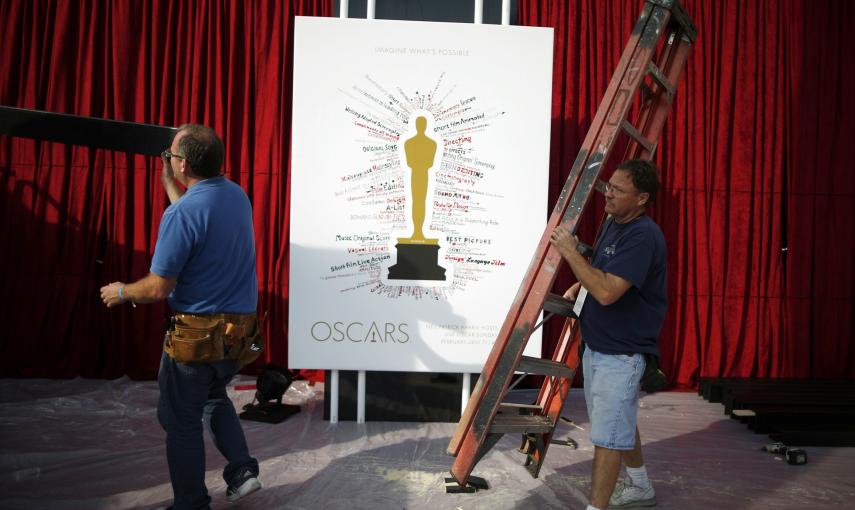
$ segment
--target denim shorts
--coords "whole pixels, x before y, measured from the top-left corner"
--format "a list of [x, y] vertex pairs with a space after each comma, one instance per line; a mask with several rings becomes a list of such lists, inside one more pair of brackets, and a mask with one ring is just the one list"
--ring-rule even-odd
[[645, 368], [645, 360], [643, 354], [627, 355], [610, 355], [597, 352], [590, 348], [586, 348], [583, 355], [584, 388], [586, 404], [591, 424], [591, 439], [593, 444], [600, 447], [617, 450], [630, 450], [634, 448], [640, 380]]

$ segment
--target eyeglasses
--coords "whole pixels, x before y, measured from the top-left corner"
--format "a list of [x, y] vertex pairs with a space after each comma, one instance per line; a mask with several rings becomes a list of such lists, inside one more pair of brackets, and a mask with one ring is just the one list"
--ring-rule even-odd
[[620, 195], [625, 193], [625, 191], [620, 188], [615, 186], [609, 182], [605, 182], [605, 191]]
[[[609, 182], [605, 182], [605, 192], [611, 192], [615, 195], [623, 195], [629, 193], [628, 191], [613, 185]], [[641, 192], [637, 192], [634, 194], [638, 194]]]
[[171, 158], [186, 159], [185, 157], [180, 155], [171, 153], [169, 150], [164, 150], [161, 154], [162, 157], [168, 160]]

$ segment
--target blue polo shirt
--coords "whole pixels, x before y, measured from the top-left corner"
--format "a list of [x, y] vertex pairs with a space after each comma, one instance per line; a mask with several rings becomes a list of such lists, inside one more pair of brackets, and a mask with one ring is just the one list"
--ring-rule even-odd
[[206, 314], [213, 313], [251, 313], [256, 311], [258, 290], [251, 204], [242, 188], [224, 177], [220, 176], [203, 180], [193, 186], [176, 202], [168, 207], [162, 217], [150, 271], [162, 277], [177, 278], [176, 286], [168, 298], [168, 303], [174, 312]]
[[590, 295], [586, 298], [580, 317], [581, 334], [586, 344], [594, 350], [606, 354], [625, 354], [648, 353], [659, 356], [657, 341], [667, 308], [666, 251], [664, 236], [660, 228], [645, 214], [626, 224], [620, 224], [609, 218], [604, 224], [599, 238], [594, 249], [593, 266], [606, 272], [621, 277], [630, 282], [631, 286], [621, 298], [611, 305], [603, 306]]

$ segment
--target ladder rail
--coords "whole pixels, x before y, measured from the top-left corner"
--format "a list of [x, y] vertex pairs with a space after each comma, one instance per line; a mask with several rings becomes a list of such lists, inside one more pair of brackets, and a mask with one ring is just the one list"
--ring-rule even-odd
[[[647, 26], [652, 18], [651, 13], [659, 10], [647, 2], [618, 64], [618, 70], [623, 71], [613, 76], [591, 125], [597, 129], [589, 129], [586, 138], [567, 179], [522, 283], [485, 364], [485, 368], [472, 392], [463, 415], [449, 445], [448, 454], [459, 455], [461, 442], [472, 425], [473, 417], [484, 398], [484, 387], [492, 383], [492, 368], [498, 364], [507, 345], [499, 339], [523, 336], [527, 340], [545, 297], [545, 292], [536, 292], [537, 305], [528, 303], [532, 288], [539, 282], [531, 277], [532, 274], [542, 274], [541, 268], [545, 266], [550, 273], [550, 281], [543, 288], [551, 287], [561, 256], [549, 243], [551, 232], [559, 223], [569, 204], [568, 198], [574, 194], [584, 166], [589, 160], [590, 148], [595, 146], [606, 116], [618, 98], [616, 93], [626, 73], [630, 70], [629, 63], [633, 60]], [[523, 318], [523, 329], [515, 332], [515, 325], [520, 322], [520, 315], [528, 317], [527, 321]], [[602, 164], [601, 158], [592, 164], [598, 167]], [[609, 142], [614, 143], [613, 135]], [[502, 386], [507, 387], [509, 380]], [[626, 108], [630, 104], [624, 101]]]
[[[633, 128], [637, 130], [639, 136], [647, 140], [659, 140], [662, 130], [667, 119], [675, 91], [661, 84], [660, 79], [664, 79], [674, 87], [682, 74], [692, 45], [691, 40], [685, 36], [676, 27], [668, 33], [666, 42], [655, 67], [660, 71], [661, 77], [653, 79], [654, 85], [650, 92], [650, 96], [645, 99], [640, 110], [637, 123]], [[658, 142], [651, 148], [639, 143], [634, 136], [630, 136], [630, 141], [626, 149], [624, 159], [653, 159]], [[670, 108], [662, 108], [663, 104]]]
[[[561, 192], [527, 271], [498, 335], [479, 379], [448, 447], [448, 453], [458, 456], [451, 468], [451, 474], [460, 485], [465, 485], [473, 467], [495, 441], [486, 442], [487, 438], [509, 430], [519, 430], [531, 423], [534, 440], [530, 445], [526, 464], [535, 477], [538, 473], [572, 383], [572, 378], [565, 375], [548, 376], [544, 381], [537, 402], [541, 413], [513, 420], [513, 427], [507, 424], [509, 418], [504, 414], [495, 431], [491, 429], [515, 371], [520, 364], [522, 353], [556, 277], [563, 258], [549, 242], [554, 227], [562, 225], [575, 234], [581, 215], [588, 204], [599, 175], [611, 156], [619, 134], [629, 131], [630, 141], [625, 154], [644, 154], [652, 158], [671, 105], [673, 94], [695, 36], [691, 22], [675, 0], [646, 0], [645, 4]], [[560, 360], [573, 370], [578, 364], [578, 334], [575, 321], [566, 319], [562, 337], [552, 359]], [[654, 93], [640, 107], [641, 129], [624, 130], [626, 119], [642, 86]], [[652, 88], [643, 83], [651, 72], [660, 73], [652, 78]], [[661, 52], [657, 51], [662, 37], [666, 32], [668, 38]], [[652, 63], [656, 57], [659, 67]]]
[[[627, 63], [621, 68], [623, 72], [616, 73], [609, 87], [613, 94], [604, 98], [595, 118], [594, 129], [589, 130], [586, 143], [598, 149], [589, 157], [590, 151], [582, 150], [555, 209], [538, 247], [538, 254], [545, 252], [541, 266], [530, 267], [525, 282], [531, 281], [530, 274], [535, 273], [534, 281], [520, 288], [529, 287], [519, 308], [510, 312], [485, 367], [490, 367], [481, 374], [484, 382], [477, 395], [473, 394], [469, 401], [474, 404], [474, 416], [469, 419], [465, 416], [457, 427], [466, 426], [469, 430], [456, 432], [455, 437], [466, 437], [474, 426], [477, 445], [470, 445], [465, 453], [468, 457], [476, 452], [496, 411], [497, 405], [510, 381], [511, 373], [519, 361], [520, 349], [530, 334], [532, 326], [542, 307], [546, 289], [551, 287], [561, 260], [560, 253], [549, 244], [549, 237], [559, 215], [562, 223], [574, 231], [580, 214], [590, 195], [591, 186], [615, 142], [619, 122], [624, 118], [631, 105], [631, 98], [638, 86], [647, 63], [652, 57], [661, 27], [667, 23], [669, 11], [647, 4], [631, 37], [635, 44], [628, 44], [621, 61]], [[497, 371], [506, 374], [501, 386], [493, 384], [491, 375]], [[486, 399], [492, 403], [486, 414], [480, 404]], [[561, 200], [570, 187], [574, 188], [569, 200]], [[452, 444], [449, 449], [459, 454], [461, 450]], [[587, 163], [583, 172], [582, 163]], [[487, 395], [482, 395], [486, 388]]]
[[[654, 106], [662, 104], [655, 100], [664, 94], [668, 94], [667, 100], [664, 104], [670, 105], [673, 99], [673, 92], [661, 86], [654, 90], [646, 86], [642, 80], [640, 87], [649, 91], [649, 96], [645, 101], [639, 112], [638, 125], [643, 127], [638, 132], [639, 136], [651, 140], [659, 140], [663, 128], [668, 116], [668, 109], [659, 108], [654, 110]], [[692, 46], [693, 40], [684, 34], [680, 33], [675, 27], [669, 34], [669, 38], [673, 35], [678, 42], [674, 44], [666, 44], [658, 63], [659, 68], [669, 70], [665, 75], [670, 82], [676, 84], [681, 75]], [[636, 159], [653, 159], [658, 142], [654, 144], [653, 152], [649, 150], [630, 136], [629, 142], [624, 153], [623, 160]], [[599, 181], [594, 184], [595, 189], [605, 196], [604, 181]], [[603, 213], [599, 222], [600, 226], [607, 219], [608, 215]]]

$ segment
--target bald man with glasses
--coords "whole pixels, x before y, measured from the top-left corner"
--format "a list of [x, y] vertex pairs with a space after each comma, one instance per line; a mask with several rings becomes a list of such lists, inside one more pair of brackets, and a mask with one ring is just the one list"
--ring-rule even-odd
[[236, 501], [260, 489], [258, 461], [250, 456], [244, 434], [234, 407], [225, 388], [242, 365], [255, 359], [261, 347], [256, 311], [258, 292], [252, 211], [248, 197], [241, 187], [225, 178], [221, 172], [224, 156], [224, 144], [210, 127], [188, 124], [180, 126], [169, 148], [161, 154], [163, 165], [161, 179], [171, 204], [163, 214], [149, 274], [134, 283], [114, 282], [101, 288], [101, 298], [109, 308], [128, 302], [147, 303], [167, 299], [173, 314], [166, 332], [158, 377], [160, 392], [158, 419], [166, 434], [167, 461], [174, 494], [173, 510], [210, 508], [210, 500], [205, 483], [205, 461], [203, 425], [207, 426], [215, 445], [228, 462], [223, 472], [229, 501]]

